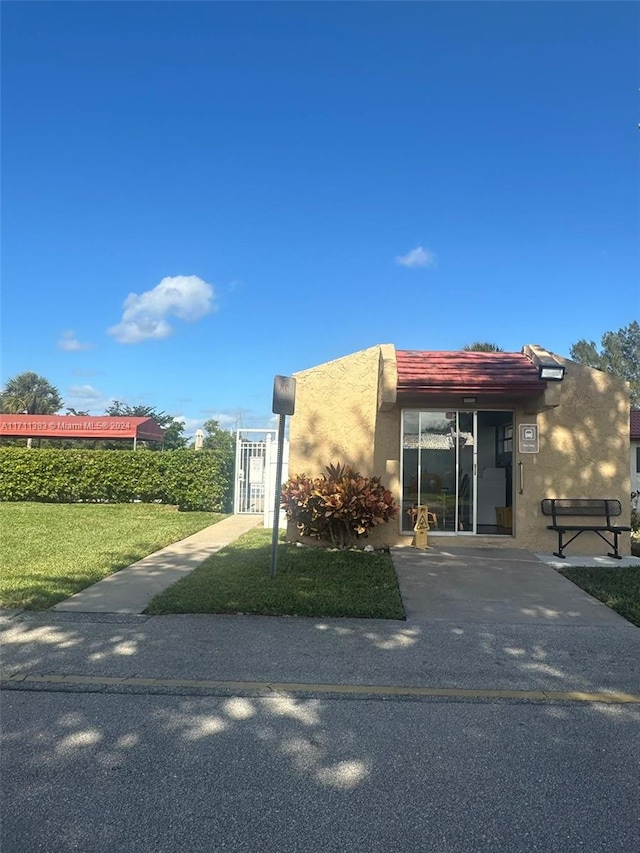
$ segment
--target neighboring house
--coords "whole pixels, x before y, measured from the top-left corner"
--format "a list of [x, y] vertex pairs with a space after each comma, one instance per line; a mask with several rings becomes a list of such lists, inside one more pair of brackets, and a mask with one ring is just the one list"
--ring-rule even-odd
[[[627, 384], [616, 377], [554, 355], [535, 345], [526, 345], [520, 353], [403, 351], [390, 344], [382, 344], [294, 374], [297, 380], [296, 407], [290, 427], [290, 473], [320, 474], [329, 463], [349, 463], [365, 476], [380, 476], [401, 507], [398, 520], [374, 529], [371, 542], [378, 545], [409, 544], [413, 533], [412, 508], [422, 503], [437, 515], [437, 524], [428, 535], [439, 544], [492, 544], [552, 552], [557, 546], [556, 534], [546, 529], [551, 520], [541, 514], [540, 500], [546, 497], [619, 498], [623, 508], [620, 524], [629, 524], [629, 408]], [[594, 533], [584, 533], [571, 545], [572, 553], [603, 554], [603, 541]], [[629, 553], [629, 534], [620, 537], [621, 553]]]
[[[630, 458], [631, 492], [640, 493], [640, 409], [631, 409], [630, 416], [630, 441], [631, 445]], [[636, 499], [637, 506], [640, 506], [640, 499]]]

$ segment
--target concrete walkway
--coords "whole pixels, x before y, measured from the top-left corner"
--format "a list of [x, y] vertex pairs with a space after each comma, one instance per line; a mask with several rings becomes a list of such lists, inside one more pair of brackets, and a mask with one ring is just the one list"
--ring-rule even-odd
[[[408, 546], [392, 548], [391, 552], [407, 620], [413, 622], [440, 620], [462, 623], [586, 625], [593, 626], [617, 626], [630, 624], [623, 618], [560, 575], [555, 569], [559, 565], [640, 565], [639, 558], [625, 558], [622, 562], [599, 556], [592, 564], [586, 557], [575, 557], [561, 562], [556, 557], [513, 548], [461, 547], [446, 548], [439, 545], [424, 551]], [[155, 596], [188, 574], [210, 556], [249, 530], [262, 524], [262, 515], [235, 515], [154, 553], [64, 600], [51, 609], [56, 611], [81, 613], [142, 614]]]
[[407, 621], [422, 621], [443, 620], [464, 623], [521, 624], [529, 623], [584, 626], [620, 626], [630, 624], [618, 614], [580, 589], [535, 555], [525, 550], [508, 548], [436, 547], [423, 551], [410, 547], [398, 547], [391, 550]]
[[153, 597], [188, 574], [210, 556], [246, 532], [262, 523], [262, 516], [250, 515], [235, 515], [202, 530], [185, 539], [168, 546], [109, 576], [54, 606], [52, 610], [94, 613], [119, 613], [140, 614], [145, 610]]

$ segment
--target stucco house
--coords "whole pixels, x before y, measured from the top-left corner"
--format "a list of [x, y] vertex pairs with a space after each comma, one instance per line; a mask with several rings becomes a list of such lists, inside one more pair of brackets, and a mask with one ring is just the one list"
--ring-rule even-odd
[[[640, 409], [631, 409], [630, 416], [630, 440], [631, 444], [630, 459], [631, 488], [632, 492], [640, 493]], [[640, 506], [640, 499], [637, 504]]]
[[[363, 474], [380, 476], [401, 507], [397, 521], [376, 528], [370, 541], [375, 545], [410, 544], [413, 536], [413, 507], [426, 504], [435, 517], [429, 535], [431, 544], [502, 545], [551, 552], [556, 548], [556, 535], [546, 529], [549, 519], [541, 514], [540, 500], [550, 497], [619, 498], [623, 509], [620, 524], [629, 525], [629, 468], [630, 414], [627, 383], [611, 375], [567, 360], [536, 345], [526, 345], [521, 352], [503, 353], [420, 351], [399, 350], [392, 344], [380, 344], [297, 373], [296, 411], [291, 419], [289, 474], [320, 474], [330, 462], [349, 463]], [[602, 554], [603, 544], [596, 534], [584, 533], [571, 546], [571, 553]], [[629, 554], [629, 534], [620, 537], [621, 554]]]

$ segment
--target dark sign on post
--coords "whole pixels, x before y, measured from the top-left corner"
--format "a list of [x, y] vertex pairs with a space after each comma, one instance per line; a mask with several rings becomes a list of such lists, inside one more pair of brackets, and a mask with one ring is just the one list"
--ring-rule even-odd
[[295, 401], [296, 381], [293, 377], [280, 376], [276, 375], [274, 379], [273, 401], [272, 410], [274, 414], [283, 415], [293, 415], [295, 408]]

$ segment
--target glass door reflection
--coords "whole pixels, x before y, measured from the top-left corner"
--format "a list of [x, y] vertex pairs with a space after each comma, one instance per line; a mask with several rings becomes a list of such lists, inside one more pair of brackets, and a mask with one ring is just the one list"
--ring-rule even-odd
[[403, 473], [402, 478], [402, 532], [411, 532], [415, 523], [415, 506], [426, 506], [433, 516], [430, 522], [432, 528], [444, 532], [475, 532], [474, 494], [475, 412], [404, 411], [403, 415], [402, 446]]
[[403, 506], [402, 531], [412, 531], [414, 523], [412, 509], [418, 505], [427, 506], [430, 512], [436, 513], [436, 529], [454, 531], [456, 527], [456, 447], [451, 435], [456, 433], [456, 413], [434, 412], [405, 412], [403, 416]]

